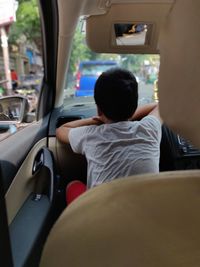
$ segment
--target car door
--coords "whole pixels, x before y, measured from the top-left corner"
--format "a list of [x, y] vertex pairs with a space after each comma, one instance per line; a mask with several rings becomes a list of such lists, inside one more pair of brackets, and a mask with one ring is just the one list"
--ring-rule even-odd
[[53, 156], [48, 147], [48, 131], [49, 121], [54, 103], [54, 92], [56, 81], [57, 22], [57, 7], [55, 1], [46, 1], [40, 3], [41, 22], [43, 37], [43, 50], [44, 76], [41, 88], [37, 109], [36, 120], [17, 132], [0, 141], [0, 151], [1, 180], [3, 184], [6, 204], [13, 263], [14, 267], [29, 266], [38, 266], [41, 249], [48, 232], [57, 215], [54, 211], [56, 191], [56, 175]]

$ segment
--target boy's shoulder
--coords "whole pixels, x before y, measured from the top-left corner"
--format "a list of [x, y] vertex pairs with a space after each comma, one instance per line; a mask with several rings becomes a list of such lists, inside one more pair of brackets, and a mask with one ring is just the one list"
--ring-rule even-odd
[[140, 122], [149, 121], [153, 122], [158, 124], [158, 122], [160, 126], [161, 124], [161, 123], [159, 119], [158, 120], [157, 116], [154, 116], [153, 114], [149, 114], [147, 115], [143, 118], [140, 120]]

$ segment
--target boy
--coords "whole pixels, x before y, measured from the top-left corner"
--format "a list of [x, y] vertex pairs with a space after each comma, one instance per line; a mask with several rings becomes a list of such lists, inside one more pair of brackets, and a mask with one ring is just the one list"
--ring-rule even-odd
[[[118, 178], [136, 174], [152, 172], [156, 173], [159, 172], [160, 143], [161, 135], [161, 120], [159, 116], [158, 108], [156, 104], [151, 104], [137, 108], [138, 102], [138, 84], [133, 74], [126, 70], [118, 68], [111, 69], [101, 74], [96, 82], [94, 90], [94, 97], [97, 107], [98, 116], [93, 118], [77, 120], [65, 124], [56, 130], [56, 136], [61, 142], [70, 144], [74, 152], [84, 154], [86, 157], [88, 165], [87, 176], [87, 189], [105, 182]], [[141, 121], [131, 121], [131, 120], [143, 118]]]

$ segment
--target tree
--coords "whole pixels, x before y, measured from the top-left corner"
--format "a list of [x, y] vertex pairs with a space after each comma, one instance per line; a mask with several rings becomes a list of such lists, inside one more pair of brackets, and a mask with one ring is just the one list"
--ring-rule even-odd
[[133, 72], [133, 73], [137, 73], [140, 72], [142, 66], [144, 61], [145, 60], [147, 56], [145, 55], [123, 55], [121, 56], [122, 60], [122, 67], [126, 68]]
[[90, 57], [90, 52], [88, 48], [85, 43], [85, 37], [83, 33], [81, 32], [80, 25], [78, 25], [78, 27], [75, 33], [72, 46], [71, 53], [69, 68], [69, 72], [72, 74], [76, 71], [79, 63], [83, 60], [88, 60]]
[[90, 50], [90, 49], [87, 45], [85, 39], [85, 34], [81, 32], [81, 23], [79, 23], [75, 33], [72, 47], [70, 61], [69, 70], [70, 74], [74, 74], [74, 73], [77, 69], [78, 66], [81, 61], [86, 60], [114, 60], [119, 61], [119, 57], [118, 55], [110, 54], [104, 54], [96, 53]]
[[[133, 72], [135, 74], [140, 76], [146, 79], [147, 73], [150, 69], [158, 70], [160, 58], [159, 59], [159, 55], [151, 55], [146, 54], [140, 55], [142, 54], [136, 55], [121, 55], [121, 63], [122, 67], [126, 68]], [[153, 73], [156, 74], [157, 76], [157, 73]]]
[[34, 42], [41, 53], [42, 49], [41, 31], [40, 22], [40, 18], [37, 1], [35, 0], [19, 0], [19, 5], [16, 16], [16, 21], [11, 27], [9, 35], [9, 42], [13, 44], [16, 44], [19, 40], [21, 36], [25, 36], [28, 41], [33, 42]]

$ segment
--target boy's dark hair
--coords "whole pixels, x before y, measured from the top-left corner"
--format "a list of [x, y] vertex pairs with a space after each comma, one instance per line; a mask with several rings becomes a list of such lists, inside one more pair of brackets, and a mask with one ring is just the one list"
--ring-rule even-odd
[[96, 82], [94, 90], [94, 97], [96, 104], [104, 114], [107, 118], [113, 121], [121, 121], [129, 119], [132, 116], [136, 109], [138, 104], [138, 84], [134, 75], [129, 71], [124, 69], [118, 68], [112, 68], [107, 71], [103, 72], [99, 77]]

